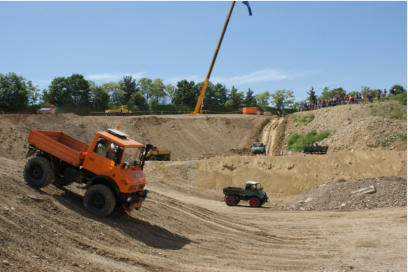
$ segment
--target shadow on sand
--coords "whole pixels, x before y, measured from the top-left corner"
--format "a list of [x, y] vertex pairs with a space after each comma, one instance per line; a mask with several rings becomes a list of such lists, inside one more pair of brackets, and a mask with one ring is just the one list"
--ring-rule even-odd
[[177, 250], [192, 242], [191, 240], [169, 231], [159, 226], [151, 224], [148, 222], [135, 218], [127, 214], [126, 212], [119, 208], [116, 209], [113, 214], [107, 217], [98, 217], [87, 212], [82, 206], [83, 197], [80, 195], [64, 188], [63, 187], [64, 195], [52, 195], [53, 198], [63, 205], [84, 217], [95, 220], [119, 230], [126, 234], [130, 237], [143, 243], [148, 246], [161, 249]]

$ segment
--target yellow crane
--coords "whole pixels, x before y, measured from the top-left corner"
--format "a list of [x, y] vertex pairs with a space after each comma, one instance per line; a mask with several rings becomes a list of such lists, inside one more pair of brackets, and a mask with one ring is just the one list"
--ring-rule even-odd
[[[236, 1], [233, 1], [231, 4], [222, 32], [219, 40], [213, 57], [206, 77], [204, 83], [202, 87], [201, 92], [196, 104], [193, 114], [203, 113], [202, 112], [202, 108], [204, 96], [206, 91], [214, 64], [217, 57], [218, 53], [220, 47], [226, 30]], [[246, 0], [242, 2], [247, 6], [249, 11], [249, 15], [252, 15], [251, 8], [250, 10], [249, 4]]]

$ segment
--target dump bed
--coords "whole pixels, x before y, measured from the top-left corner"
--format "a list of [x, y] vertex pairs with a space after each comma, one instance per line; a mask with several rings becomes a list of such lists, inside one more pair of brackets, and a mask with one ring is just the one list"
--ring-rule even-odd
[[81, 159], [83, 156], [82, 152], [88, 152], [88, 145], [62, 132], [47, 131], [35, 130], [31, 130], [28, 139], [29, 144], [64, 161], [72, 165], [77, 167], [81, 165]]
[[243, 189], [238, 187], [227, 187], [223, 189], [223, 193], [226, 195], [232, 195], [239, 194], [243, 192]]

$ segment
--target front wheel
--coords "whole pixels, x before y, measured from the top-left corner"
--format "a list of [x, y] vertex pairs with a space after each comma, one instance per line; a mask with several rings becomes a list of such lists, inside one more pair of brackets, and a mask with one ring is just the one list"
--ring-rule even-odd
[[252, 197], [249, 201], [250, 206], [253, 207], [259, 207], [261, 204], [260, 200], [256, 197]]
[[89, 187], [85, 194], [83, 202], [85, 209], [94, 214], [98, 216], [102, 216], [104, 217], [110, 215], [113, 211], [116, 205], [116, 199], [111, 189], [105, 185], [101, 184], [97, 184]]

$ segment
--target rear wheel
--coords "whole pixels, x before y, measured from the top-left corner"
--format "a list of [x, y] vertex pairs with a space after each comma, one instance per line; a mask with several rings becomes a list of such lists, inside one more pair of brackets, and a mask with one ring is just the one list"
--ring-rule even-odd
[[97, 184], [89, 187], [85, 194], [83, 202], [85, 209], [94, 214], [98, 216], [106, 216], [110, 215], [113, 211], [116, 205], [116, 199], [111, 189], [105, 185], [101, 184]]
[[41, 188], [46, 186], [53, 182], [54, 174], [49, 161], [43, 157], [34, 157], [29, 160], [26, 164], [24, 168], [24, 178], [27, 183], [32, 186], [37, 188]]
[[249, 203], [251, 207], [259, 207], [261, 204], [260, 200], [256, 197], [252, 197], [251, 199], [250, 197]]
[[235, 206], [237, 204], [235, 198], [232, 196], [226, 196], [225, 201], [228, 206]]

